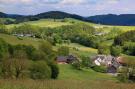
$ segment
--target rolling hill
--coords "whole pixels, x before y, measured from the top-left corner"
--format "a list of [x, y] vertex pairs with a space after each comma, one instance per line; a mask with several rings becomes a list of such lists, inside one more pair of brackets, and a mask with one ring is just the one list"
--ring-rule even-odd
[[99, 23], [101, 24], [108, 25], [117, 25], [130, 26], [134, 26], [135, 24], [135, 14], [125, 14], [117, 15], [113, 14], [110, 14], [106, 15], [101, 15], [91, 16], [86, 19], [93, 21], [92, 22], [100, 24]]
[[1, 12], [0, 13], [0, 18], [10, 18], [15, 19], [20, 18], [25, 16], [22, 15], [12, 14], [8, 14]]
[[135, 26], [135, 14], [125, 14], [117, 15], [113, 14], [101, 15], [92, 16], [88, 17], [84, 17], [79, 15], [73, 14], [68, 13], [59, 11], [48, 11], [50, 12], [46, 12], [35, 15], [30, 15], [26, 16], [14, 14], [8, 14], [0, 12], [0, 18], [11, 18], [16, 19], [17, 23], [29, 21], [33, 21], [43, 19], [58, 19], [71, 18], [84, 21], [96, 23], [106, 25], [114, 25], [129, 26]]

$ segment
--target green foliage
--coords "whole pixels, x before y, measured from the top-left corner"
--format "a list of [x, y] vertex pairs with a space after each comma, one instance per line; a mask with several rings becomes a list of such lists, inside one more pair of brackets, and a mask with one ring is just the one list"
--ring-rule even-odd
[[26, 35], [27, 34], [31, 34], [31, 36], [35, 36], [39, 33], [37, 33], [37, 29], [38, 29], [40, 28], [32, 25], [27, 24], [23, 24], [21, 25], [16, 27], [16, 25], [12, 30], [12, 34], [21, 34]]
[[7, 33], [7, 29], [5, 25], [4, 24], [0, 24], [0, 33]]
[[59, 68], [57, 64], [53, 62], [54, 63], [50, 63], [49, 65], [51, 69], [51, 78], [54, 79], [58, 78], [59, 72]]
[[104, 44], [100, 44], [98, 47], [98, 52], [99, 54], [103, 54], [107, 55], [110, 54], [110, 47], [108, 45]]
[[[31, 78], [36, 79], [43, 79], [47, 78], [48, 79], [52, 78], [55, 79], [57, 78], [59, 73], [59, 69], [57, 65], [57, 64], [54, 63], [55, 59], [55, 53], [52, 49], [52, 47], [50, 43], [46, 42], [44, 43], [42, 42], [38, 50], [32, 46], [20, 45], [13, 45], [15, 46], [6, 43], [6, 42], [1, 39], [0, 40], [0, 60], [1, 58], [0, 62], [1, 66], [0, 75], [1, 78], [7, 78], [5, 79], [12, 78], [17, 78], [15, 79], [27, 77], [31, 76]], [[30, 60], [34, 61], [34, 62], [31, 66], [30, 64]], [[30, 67], [30, 70], [27, 69]], [[31, 72], [30, 74], [28, 73]]]
[[125, 42], [135, 42], [135, 31], [133, 30], [134, 31], [129, 31], [125, 33], [121, 34], [115, 38], [114, 43], [116, 45], [124, 45]]
[[122, 48], [119, 46], [115, 46], [117, 47], [112, 46], [110, 50], [111, 50], [111, 55], [115, 56], [116, 57], [120, 56], [121, 52], [122, 52]]
[[50, 79], [51, 77], [51, 69], [50, 68], [45, 61], [36, 61], [38, 62], [34, 62], [31, 67], [30, 70], [30, 75], [32, 79]]
[[18, 58], [10, 58], [10, 57], [4, 60], [3, 59], [1, 66], [2, 64], [2, 78], [7, 78], [5, 79], [13, 78], [17, 78], [15, 79], [26, 77], [28, 69], [29, 63], [27, 59], [25, 58], [19, 53]]
[[73, 68], [74, 68], [78, 70], [81, 70], [82, 66], [82, 63], [80, 61], [76, 60], [75, 62], [74, 60], [72, 64]]
[[4, 56], [8, 55], [8, 44], [2, 39], [0, 39], [0, 61], [3, 57], [4, 59]]
[[58, 55], [61, 56], [68, 56], [69, 54], [69, 47], [63, 46], [61, 46], [58, 50]]
[[91, 68], [93, 69], [93, 70], [97, 72], [106, 73], [107, 69], [105, 66], [95, 66]]
[[88, 57], [84, 57], [80, 58], [82, 59], [82, 66], [86, 68], [91, 68], [92, 66], [92, 60]]
[[123, 47], [123, 49], [124, 53], [128, 55], [132, 55], [135, 56], [135, 43], [133, 42], [126, 42]]
[[47, 54], [48, 56], [51, 52], [52, 54], [53, 49], [52, 51], [52, 46], [49, 42], [45, 41], [47, 42], [41, 42], [41, 44], [39, 46], [39, 50], [40, 50]]
[[135, 62], [134, 57], [124, 57], [123, 60], [125, 64], [125, 66], [118, 72], [120, 72], [118, 78], [120, 81], [125, 82], [135, 82]]
[[129, 80], [128, 81], [128, 76], [127, 72], [128, 74], [128, 69], [126, 68], [122, 68], [120, 72], [120, 75], [119, 73], [117, 77], [119, 81], [120, 80], [122, 82], [128, 82]]

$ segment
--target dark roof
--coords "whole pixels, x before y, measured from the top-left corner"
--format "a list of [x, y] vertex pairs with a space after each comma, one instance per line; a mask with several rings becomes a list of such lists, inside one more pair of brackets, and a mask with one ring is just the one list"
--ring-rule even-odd
[[56, 60], [58, 61], [56, 62], [67, 62], [67, 57], [65, 56], [60, 56], [59, 57], [58, 56]]

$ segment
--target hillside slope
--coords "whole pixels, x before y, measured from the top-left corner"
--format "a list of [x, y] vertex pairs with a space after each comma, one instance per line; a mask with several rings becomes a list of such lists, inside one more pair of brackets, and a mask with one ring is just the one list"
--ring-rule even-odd
[[135, 14], [123, 14], [119, 15], [110, 14], [106, 15], [99, 15], [88, 17], [87, 19], [92, 21], [92, 22], [100, 24], [99, 23], [101, 24], [110, 25], [121, 25], [126, 26], [124, 25], [129, 26], [134, 26], [135, 24]]

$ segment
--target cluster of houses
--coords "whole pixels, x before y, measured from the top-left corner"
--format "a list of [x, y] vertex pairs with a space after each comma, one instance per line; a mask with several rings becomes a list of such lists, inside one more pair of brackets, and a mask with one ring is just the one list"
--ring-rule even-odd
[[[106, 56], [107, 55], [98, 55], [89, 60], [92, 60], [94, 64], [98, 66], [102, 66], [102, 65], [107, 67], [107, 73], [117, 73], [117, 71], [120, 67], [121, 68], [122, 65], [124, 64], [121, 57], [114, 57], [110, 55]], [[73, 63], [73, 62], [78, 60], [77, 57], [76, 57], [72, 55], [68, 55], [70, 56], [58, 56], [56, 59], [56, 60], [58, 63], [59, 64], [68, 64]]]
[[122, 65], [125, 63], [123, 62], [121, 57], [114, 57], [110, 55], [106, 56], [107, 55], [98, 55], [93, 58], [93, 63], [98, 66], [102, 66], [103, 65], [107, 67], [107, 73], [117, 73], [117, 70], [122, 67]]

